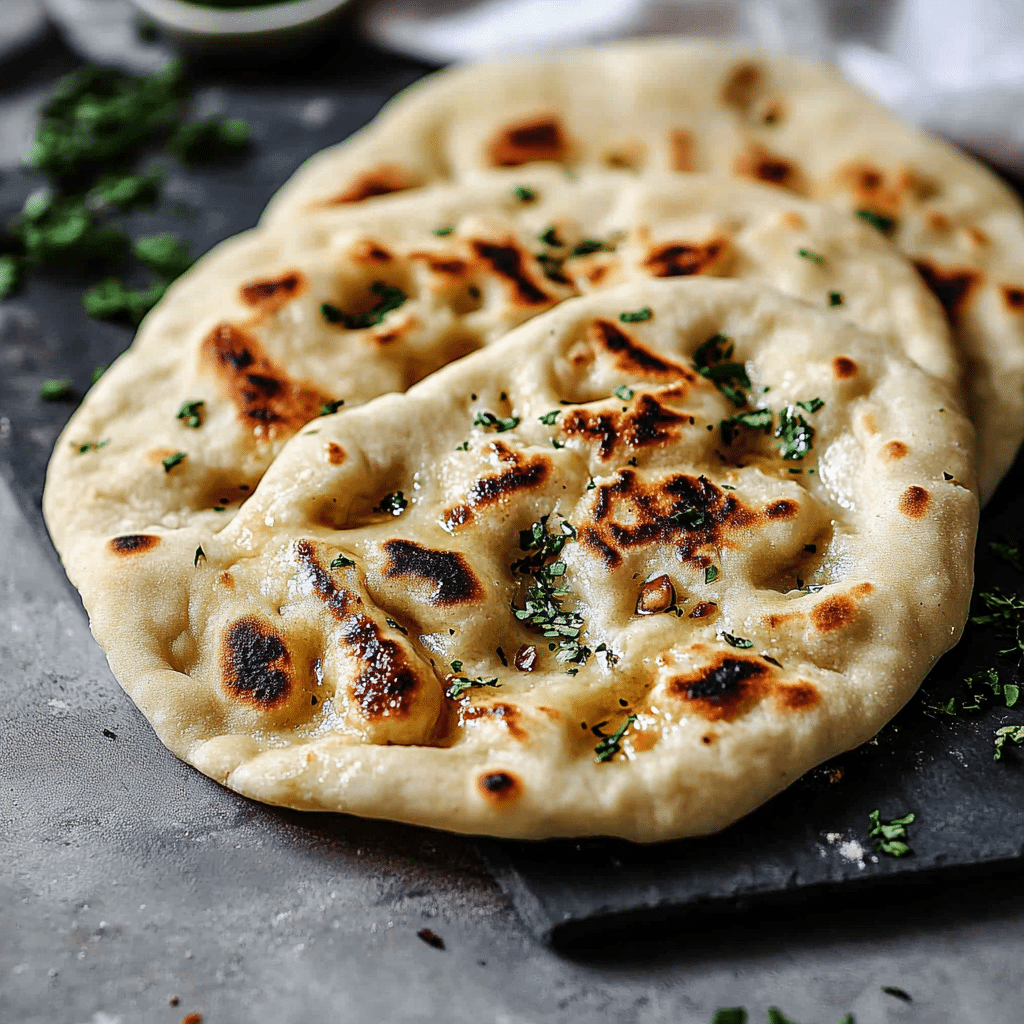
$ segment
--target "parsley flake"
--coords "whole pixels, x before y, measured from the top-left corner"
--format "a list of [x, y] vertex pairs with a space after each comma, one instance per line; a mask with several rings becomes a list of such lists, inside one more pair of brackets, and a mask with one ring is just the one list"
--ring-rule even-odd
[[557, 418], [560, 414], [561, 410], [553, 410], [538, 417], [538, 419], [542, 424], [550, 426], [555, 424]]
[[522, 419], [517, 417], [500, 418], [488, 411], [480, 411], [476, 415], [473, 421], [472, 425], [487, 430], [491, 430], [499, 433], [511, 430], [518, 426]]
[[795, 404], [809, 413], [813, 414], [822, 408], [825, 404], [824, 400], [817, 397], [806, 401], [799, 401]]
[[713, 583], [719, 579], [720, 572], [717, 566], [713, 565], [710, 565], [705, 568], [704, 581], [705, 585]]
[[594, 748], [597, 762], [602, 763], [610, 761], [621, 749], [621, 741], [629, 727], [634, 724], [637, 719], [637, 714], [631, 714], [613, 734], [602, 739]]
[[485, 678], [469, 678], [461, 677], [454, 680], [452, 684], [446, 692], [446, 696], [453, 700], [459, 700], [466, 691], [472, 688], [494, 687], [495, 688], [500, 687], [497, 677]]
[[469, 440], [467, 439], [461, 444], [455, 448], [455, 451], [469, 451]]
[[162, 463], [165, 473], [169, 473], [174, 467], [178, 465], [187, 457], [187, 453], [180, 451], [163, 459]]
[[836, 307], [842, 305], [844, 301], [843, 294], [839, 291], [830, 291], [828, 294], [828, 303], [830, 307]]
[[880, 821], [880, 812], [876, 809], [868, 814], [872, 827], [868, 835], [876, 839], [876, 849], [880, 852], [890, 856], [899, 857], [910, 855], [912, 851], [907, 843], [903, 841], [907, 838], [906, 826], [915, 822], [915, 815], [911, 813], [886, 823]]
[[434, 230], [434, 235], [440, 237], [446, 237], [452, 234], [455, 228], [451, 226], [443, 226]]
[[620, 322], [627, 323], [633, 323], [644, 322], [648, 320], [653, 316], [653, 310], [649, 307], [644, 307], [640, 309], [632, 312], [624, 312], [620, 313], [619, 318]]
[[73, 381], [69, 379], [60, 379], [58, 380], [46, 380], [40, 386], [39, 395], [45, 401], [57, 401], [65, 399], [71, 396], [73, 389]]
[[540, 241], [549, 246], [554, 247], [561, 247], [565, 244], [557, 237], [557, 231], [554, 226], [550, 226], [538, 236]]
[[534, 202], [537, 198], [537, 194], [533, 189], [527, 186], [518, 186], [513, 189], [513, 196], [519, 201], [525, 203]]
[[205, 405], [203, 400], [185, 401], [176, 414], [177, 419], [183, 421], [185, 426], [191, 429], [197, 429], [203, 424], [202, 411]]
[[612, 394], [616, 397], [623, 401], [629, 401], [634, 395], [634, 390], [626, 385], [619, 385], [613, 390]]
[[87, 452], [97, 450], [109, 444], [109, 439], [108, 439], [97, 442], [89, 442], [73, 445], [81, 455]]
[[392, 515], [393, 516], [400, 516], [406, 509], [409, 503], [402, 491], [398, 491], [385, 496], [373, 511]]
[[724, 632], [719, 635], [728, 644], [733, 647], [741, 649], [749, 649], [754, 646], [753, 641]]
[[718, 332], [695, 350], [693, 367], [702, 376], [711, 381], [731, 401], [739, 408], [747, 403], [747, 395], [743, 389], [750, 389], [751, 383], [743, 363], [730, 361], [735, 347], [728, 337]]
[[588, 255], [600, 251], [611, 250], [613, 247], [607, 243], [599, 240], [591, 239], [584, 239], [575, 245], [572, 251], [572, 257], [578, 257]]
[[731, 445], [739, 433], [741, 426], [767, 434], [771, 429], [774, 423], [772, 410], [766, 408], [748, 412], [740, 413], [730, 418], [722, 420], [720, 424], [723, 442], [727, 445]]
[[796, 460], [803, 459], [810, 451], [815, 430], [811, 427], [803, 416], [796, 412], [794, 406], [788, 405], [779, 413], [779, 424], [773, 435], [784, 442], [780, 453], [782, 460]]
[[1002, 760], [1004, 749], [1007, 743], [1012, 743], [1018, 745], [1024, 745], [1024, 725], [1012, 725], [999, 728], [995, 731], [993, 760]]
[[798, 251], [798, 256], [804, 259], [820, 264], [824, 261], [821, 255], [801, 247]]
[[346, 568], [355, 566], [355, 561], [351, 558], [342, 554], [338, 554], [331, 562], [329, 566], [330, 569]]
[[383, 281], [375, 281], [370, 288], [370, 292], [378, 298], [378, 302], [369, 310], [360, 314], [348, 314], [327, 302], [321, 305], [323, 316], [331, 323], [339, 323], [351, 330], [365, 329], [380, 325], [387, 314], [401, 307], [408, 300], [405, 291]]
[[345, 314], [337, 307], [329, 303], [325, 302], [321, 306], [322, 315], [329, 323], [338, 324], [345, 322]]
[[895, 220], [874, 211], [867, 209], [858, 209], [856, 212], [857, 216], [884, 233], [891, 231], [896, 225]]

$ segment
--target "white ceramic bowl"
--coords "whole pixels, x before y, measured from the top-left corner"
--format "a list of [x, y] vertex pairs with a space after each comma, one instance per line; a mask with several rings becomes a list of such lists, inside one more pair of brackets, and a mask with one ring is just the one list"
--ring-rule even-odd
[[351, 0], [294, 0], [249, 8], [220, 8], [189, 3], [178, 0], [132, 0], [135, 6], [175, 42], [189, 49], [201, 51], [258, 51], [269, 54], [273, 51], [290, 52], [317, 39], [339, 16]]

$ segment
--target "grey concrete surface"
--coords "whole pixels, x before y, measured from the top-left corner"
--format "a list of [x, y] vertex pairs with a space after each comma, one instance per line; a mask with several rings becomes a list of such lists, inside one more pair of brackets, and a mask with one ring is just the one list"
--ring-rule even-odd
[[[900, 893], [858, 907], [805, 906], [711, 920], [694, 919], [651, 931], [612, 933], [602, 945], [561, 955], [533, 938], [485, 872], [470, 842], [440, 833], [326, 815], [303, 815], [255, 805], [217, 786], [167, 754], [111, 676], [69, 583], [0, 480], [0, 1020], [4, 1024], [125, 1024], [180, 1021], [199, 1011], [205, 1024], [435, 1021], [506, 1024], [542, 1022], [708, 1022], [718, 1006], [746, 1006], [756, 1022], [774, 1005], [802, 1024], [838, 1024], [847, 1011], [861, 1024], [1017, 1024], [1022, 1020], [1020, 966], [1024, 956], [1024, 900], [1019, 877]], [[443, 938], [443, 951], [416, 937], [424, 927]], [[883, 992], [883, 985], [903, 988], [913, 1002]]]

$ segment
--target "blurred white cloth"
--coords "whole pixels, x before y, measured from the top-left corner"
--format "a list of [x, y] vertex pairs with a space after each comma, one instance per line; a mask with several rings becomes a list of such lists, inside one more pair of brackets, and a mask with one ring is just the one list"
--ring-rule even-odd
[[363, 32], [381, 46], [440, 63], [637, 36], [669, 33], [743, 39], [776, 50], [818, 57], [835, 63], [846, 76], [907, 117], [950, 138], [1007, 169], [1024, 175], [1024, 0], [371, 0], [359, 15]]

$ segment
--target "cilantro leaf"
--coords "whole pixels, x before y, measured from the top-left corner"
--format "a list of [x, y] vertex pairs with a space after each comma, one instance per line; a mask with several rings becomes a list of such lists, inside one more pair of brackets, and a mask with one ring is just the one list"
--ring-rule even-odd
[[749, 649], [754, 646], [753, 641], [724, 632], [719, 635], [726, 643], [735, 648], [742, 649]]
[[476, 415], [471, 425], [480, 427], [485, 430], [491, 430], [499, 433], [514, 429], [520, 424], [522, 418], [516, 417], [500, 418], [488, 411], [480, 411]]
[[779, 424], [773, 435], [784, 442], [780, 453], [782, 460], [799, 460], [804, 458], [810, 451], [815, 430], [809, 424], [803, 416], [796, 412], [794, 406], [788, 405], [779, 413]]
[[320, 410], [320, 416], [331, 415], [338, 411], [339, 408], [344, 405], [344, 400], [332, 400], [322, 404]]
[[889, 233], [896, 225], [896, 221], [884, 215], [868, 209], [858, 209], [856, 212], [857, 216], [884, 233]]
[[626, 385], [619, 385], [612, 391], [613, 395], [623, 401], [629, 401], [634, 395], [634, 390]]
[[714, 565], [710, 565], [705, 568], [704, 580], [705, 586], [718, 580], [720, 573], [718, 567]]
[[721, 333], [717, 333], [696, 349], [694, 355], [693, 368], [712, 383], [739, 408], [747, 403], [747, 396], [744, 389], [749, 389], [751, 385], [744, 363], [730, 361], [735, 348], [729, 338]]
[[740, 413], [730, 418], [721, 421], [720, 426], [723, 442], [730, 446], [739, 433], [741, 427], [760, 431], [767, 434], [773, 426], [773, 414], [770, 409], [766, 408], [748, 412]]
[[338, 554], [331, 562], [329, 566], [330, 569], [334, 569], [351, 567], [356, 565], [354, 560], [342, 554]]
[[172, 233], [162, 233], [138, 238], [132, 242], [132, 252], [147, 268], [165, 279], [172, 280], [184, 273], [194, 262], [194, 256], [188, 246]]
[[819, 264], [823, 262], [821, 255], [801, 247], [798, 251], [798, 256], [809, 261], [814, 262]]
[[822, 408], [825, 404], [824, 400], [817, 397], [806, 401], [799, 401], [795, 404], [809, 413], [813, 414]]
[[644, 307], [640, 309], [632, 312], [624, 312], [620, 313], [619, 318], [620, 322], [627, 323], [633, 323], [644, 322], [648, 320], [653, 316], [653, 312], [650, 307]]
[[124, 212], [128, 212], [155, 204], [163, 181], [163, 175], [158, 172], [147, 175], [104, 175], [88, 194], [87, 201], [90, 206], [111, 208]]
[[538, 419], [542, 424], [550, 426], [555, 424], [556, 421], [562, 410], [553, 410], [538, 417]]
[[601, 739], [594, 749], [598, 763], [604, 763], [613, 759], [616, 753], [620, 752], [622, 739], [625, 733], [635, 722], [637, 718], [637, 714], [630, 714], [615, 733]]
[[370, 292], [378, 297], [376, 305], [366, 312], [359, 314], [348, 314], [331, 304], [326, 302], [321, 305], [322, 314], [327, 321], [333, 324], [343, 324], [348, 330], [364, 329], [380, 325], [387, 314], [401, 307], [408, 298], [402, 289], [382, 281], [376, 281], [371, 285]]
[[994, 753], [993, 760], [1001, 760], [1003, 755], [1004, 748], [1008, 742], [1018, 745], [1024, 745], [1024, 725], [1011, 725], [1002, 727], [996, 730], [994, 742]]
[[183, 421], [186, 427], [193, 429], [198, 429], [202, 424], [202, 410], [206, 403], [202, 400], [184, 402], [176, 415], [176, 418]]
[[834, 290], [828, 293], [828, 303], [830, 307], [836, 307], [842, 305], [844, 301], [843, 293]]
[[526, 203], [535, 201], [537, 197], [536, 192], [531, 188], [527, 186], [518, 186], [513, 189], [513, 196], [521, 202]]
[[402, 491], [398, 491], [385, 496], [373, 511], [392, 515], [393, 516], [400, 516], [406, 509], [409, 503]]
[[187, 453], [180, 451], [163, 459], [162, 463], [165, 473], [169, 473], [172, 469], [178, 465], [187, 457]]
[[900, 857], [913, 853], [908, 844], [904, 841], [907, 837], [906, 826], [915, 822], [915, 815], [910, 813], [889, 822], [881, 822], [880, 813], [877, 809], [869, 813], [869, 820], [872, 826], [868, 836], [876, 838], [876, 850], [889, 856]]
[[[501, 686], [496, 677], [485, 678], [473, 678], [459, 677], [454, 680], [449, 688], [446, 692], [446, 696], [453, 700], [458, 700], [468, 689], [475, 688], [492, 687], [496, 688]], [[455, 671], [461, 671], [461, 663], [459, 663], [460, 669]]]

